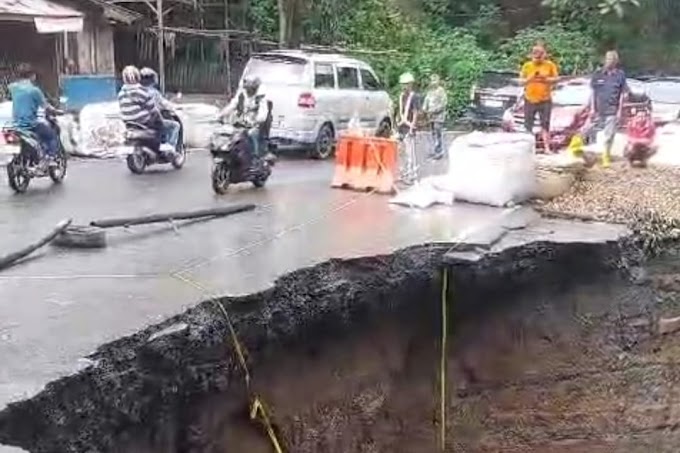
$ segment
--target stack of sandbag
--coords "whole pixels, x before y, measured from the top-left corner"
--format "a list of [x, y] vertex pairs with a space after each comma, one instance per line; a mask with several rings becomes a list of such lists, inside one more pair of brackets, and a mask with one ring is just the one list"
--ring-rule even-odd
[[113, 157], [121, 154], [125, 138], [125, 126], [121, 118], [118, 102], [113, 102], [95, 103], [89, 104], [82, 108], [79, 118], [80, 126], [79, 154], [84, 156], [105, 158], [106, 157]]
[[567, 192], [577, 180], [581, 178], [585, 170], [585, 164], [583, 159], [575, 158], [567, 154], [553, 154], [549, 155], [536, 155], [536, 197], [545, 200], [549, 200], [559, 196]]
[[207, 149], [210, 143], [211, 136], [218, 126], [217, 120], [219, 109], [217, 106], [203, 103], [188, 103], [186, 104], [181, 104], [181, 108], [178, 112], [184, 126], [185, 145], [189, 148], [196, 148]]
[[505, 206], [525, 201], [535, 194], [535, 168], [534, 151], [535, 141], [533, 135], [522, 133], [488, 132], [474, 132], [455, 139], [449, 148], [449, 170], [447, 178], [456, 200], [495, 206]]

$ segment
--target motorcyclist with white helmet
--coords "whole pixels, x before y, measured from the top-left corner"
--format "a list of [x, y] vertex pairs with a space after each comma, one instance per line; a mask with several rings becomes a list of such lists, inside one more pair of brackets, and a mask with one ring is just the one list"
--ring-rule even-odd
[[[232, 122], [239, 122], [244, 124], [248, 129], [248, 135], [252, 142], [254, 154], [261, 157], [264, 150], [262, 150], [260, 133], [261, 127], [267, 120], [269, 113], [265, 94], [259, 93], [261, 83], [260, 79], [256, 77], [244, 79], [242, 88], [237, 93], [231, 101], [220, 113], [221, 118], [228, 118]], [[267, 154], [265, 159], [273, 159], [272, 154]]]
[[[140, 70], [141, 84], [152, 96], [156, 104], [157, 109], [161, 112], [164, 111], [175, 111], [175, 106], [165, 98], [157, 87], [158, 81], [158, 75], [153, 69], [146, 67]], [[162, 129], [161, 140], [164, 145], [168, 145], [168, 149], [163, 151], [173, 151], [177, 149], [181, 125], [176, 121], [165, 118], [161, 118], [162, 124]]]
[[162, 118], [156, 102], [150, 92], [141, 85], [141, 75], [138, 68], [130, 65], [124, 68], [122, 72], [122, 78], [123, 84], [118, 94], [118, 100], [123, 122], [127, 125], [134, 125], [143, 127], [157, 131], [160, 135], [163, 127]]

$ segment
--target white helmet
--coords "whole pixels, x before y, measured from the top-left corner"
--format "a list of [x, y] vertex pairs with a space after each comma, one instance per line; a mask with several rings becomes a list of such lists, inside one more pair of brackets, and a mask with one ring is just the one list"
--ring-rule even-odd
[[403, 73], [399, 78], [399, 84], [403, 85], [408, 84], [414, 83], [415, 82], [415, 78], [414, 77], [411, 73], [407, 72], [408, 73]]
[[124, 84], [136, 84], [140, 82], [141, 78], [140, 72], [138, 68], [132, 65], [129, 65], [124, 68], [122, 72], [122, 79]]

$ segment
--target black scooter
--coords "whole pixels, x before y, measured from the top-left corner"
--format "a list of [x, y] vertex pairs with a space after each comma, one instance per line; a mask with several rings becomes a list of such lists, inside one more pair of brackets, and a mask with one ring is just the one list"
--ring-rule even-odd
[[177, 113], [173, 111], [166, 110], [161, 112], [164, 119], [169, 119], [178, 122], [180, 125], [179, 136], [177, 146], [173, 153], [164, 152], [160, 150], [161, 143], [157, 131], [149, 129], [145, 126], [132, 123], [126, 124], [126, 145], [133, 147], [125, 160], [130, 171], [134, 174], [142, 174], [148, 166], [156, 164], [170, 164], [177, 169], [181, 169], [185, 164], [187, 155], [184, 140], [184, 126]]
[[[236, 123], [232, 125], [223, 125], [212, 135], [210, 143], [210, 150], [213, 160], [213, 166], [211, 176], [212, 188], [216, 194], [225, 194], [230, 184], [250, 182], [257, 188], [264, 187], [271, 174], [274, 161], [260, 156], [265, 152], [256, 155], [253, 149], [253, 145], [248, 133], [247, 125], [240, 123]], [[272, 154], [275, 149], [268, 139], [271, 122], [272, 103], [268, 101], [268, 120], [260, 127], [260, 149]]]
[[55, 117], [63, 112], [57, 111], [45, 112], [45, 119], [58, 138], [59, 148], [54, 160], [50, 163], [44, 158], [47, 154], [44, 142], [33, 132], [15, 128], [7, 128], [2, 131], [5, 141], [9, 145], [16, 145], [16, 151], [6, 168], [9, 186], [17, 193], [22, 193], [26, 192], [32, 179], [36, 178], [49, 177], [55, 183], [61, 183], [66, 176], [67, 164], [67, 156], [60, 139], [60, 128]]

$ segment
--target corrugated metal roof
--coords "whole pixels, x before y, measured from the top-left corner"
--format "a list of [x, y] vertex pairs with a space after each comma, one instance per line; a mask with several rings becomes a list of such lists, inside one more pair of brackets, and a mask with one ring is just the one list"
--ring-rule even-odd
[[46, 0], [0, 0], [0, 17], [5, 16], [45, 17], [61, 18], [74, 17], [83, 17], [82, 13], [74, 9]]

